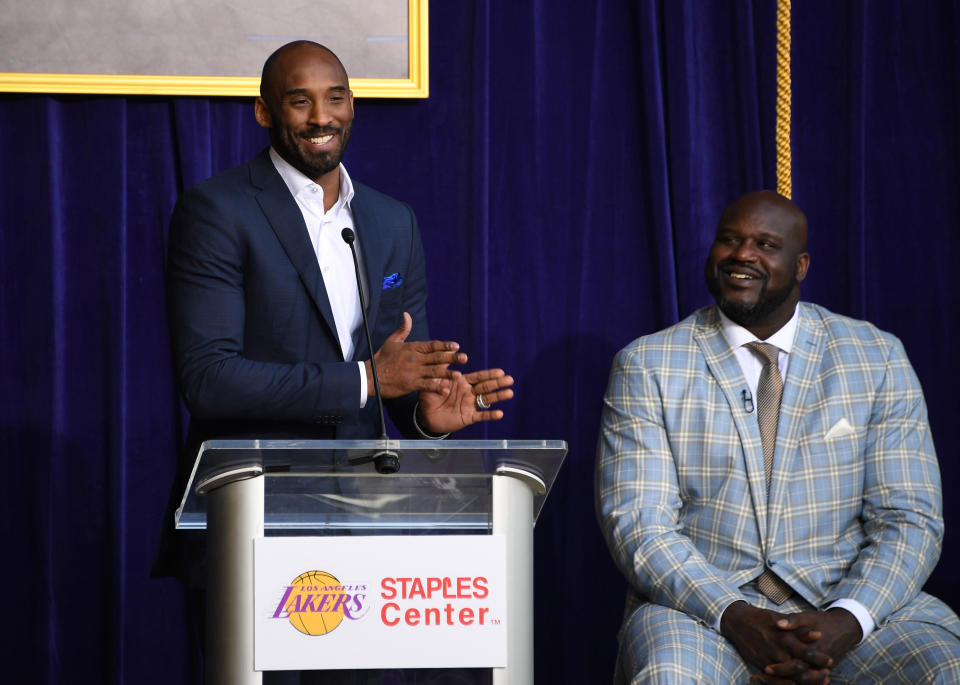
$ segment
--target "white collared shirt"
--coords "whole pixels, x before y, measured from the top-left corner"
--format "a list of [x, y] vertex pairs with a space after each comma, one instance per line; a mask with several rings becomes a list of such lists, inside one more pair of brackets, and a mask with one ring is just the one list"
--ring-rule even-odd
[[[759, 340], [753, 333], [729, 319], [723, 312], [718, 310], [721, 320], [723, 333], [731, 347], [745, 377], [752, 397], [756, 397], [758, 382], [764, 363], [761, 357], [744, 345]], [[796, 310], [788, 322], [775, 333], [765, 340], [759, 341], [775, 345], [779, 350], [778, 365], [782, 378], [786, 380], [790, 354], [795, 338], [798, 325], [798, 311]]]
[[[352, 182], [344, 166], [340, 165], [339, 197], [329, 211], [324, 210], [323, 188], [287, 162], [271, 147], [269, 152], [271, 160], [301, 210], [323, 279], [337, 330], [337, 334], [344, 360], [352, 359], [356, 346], [356, 339], [362, 328], [362, 314], [357, 288], [353, 260], [349, 246], [342, 239], [341, 232], [345, 227], [356, 231], [350, 206], [354, 193]], [[368, 393], [365, 365], [359, 361], [361, 385], [360, 407], [365, 405]], [[358, 258], [363, 278], [363, 265], [359, 252], [357, 242]]]
[[[752, 398], [756, 398], [760, 374], [765, 363], [759, 355], [745, 345], [755, 341], [765, 342], [774, 345], [779, 349], [778, 366], [785, 385], [788, 381], [787, 374], [790, 356], [795, 341], [798, 324], [799, 308], [796, 308], [793, 315], [787, 323], [771, 336], [762, 341], [745, 328], [734, 322], [718, 309], [723, 333], [731, 347], [747, 382]], [[854, 599], [840, 598], [826, 608], [844, 608], [854, 615], [862, 629], [862, 639], [866, 638], [875, 628], [875, 622], [864, 605]], [[720, 620], [715, 627], [719, 633]]]

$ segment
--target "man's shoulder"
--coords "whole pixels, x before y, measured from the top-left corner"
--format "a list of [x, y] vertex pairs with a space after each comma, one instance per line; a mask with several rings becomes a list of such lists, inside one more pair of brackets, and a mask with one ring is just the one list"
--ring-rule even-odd
[[639, 347], [644, 347], [692, 342], [698, 329], [720, 326], [716, 305], [709, 305], [696, 310], [685, 318], [670, 326], [653, 333], [643, 335], [630, 343]]
[[195, 184], [182, 194], [186, 198], [236, 196], [241, 195], [251, 195], [257, 192], [270, 177], [271, 171], [276, 177], [276, 181], [283, 182], [264, 151], [249, 161], [218, 173]]
[[902, 343], [895, 335], [879, 328], [871, 322], [835, 313], [823, 306], [807, 302], [799, 303], [802, 325], [808, 325], [821, 330], [826, 337], [828, 347], [848, 346], [889, 350], [893, 348], [902, 349]]
[[407, 240], [413, 235], [418, 235], [419, 229], [413, 209], [406, 203], [364, 184], [353, 181], [354, 195], [350, 207], [361, 238], [366, 231], [377, 230], [384, 236], [391, 235], [397, 236], [400, 240]]
[[411, 212], [409, 205], [405, 202], [392, 197], [361, 182], [353, 181], [354, 193], [353, 205], [359, 205], [370, 208], [375, 211], [394, 211], [407, 213]]
[[715, 305], [710, 305], [697, 310], [682, 320], [664, 329], [638, 337], [620, 351], [620, 356], [649, 362], [671, 356], [692, 354], [697, 350], [696, 336], [700, 330], [708, 330], [719, 327], [719, 319]]

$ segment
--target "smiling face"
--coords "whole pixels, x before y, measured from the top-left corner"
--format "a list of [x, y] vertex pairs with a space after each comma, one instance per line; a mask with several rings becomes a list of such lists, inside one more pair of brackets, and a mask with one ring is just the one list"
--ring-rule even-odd
[[805, 277], [809, 264], [809, 256], [805, 251], [807, 229], [805, 216], [791, 201], [771, 191], [761, 191], [743, 196], [723, 211], [705, 269], [707, 286], [721, 310], [732, 320], [749, 330], [760, 339], [765, 339], [781, 328], [792, 316], [800, 295], [800, 284]]
[[270, 131], [271, 144], [286, 161], [327, 190], [339, 187], [338, 167], [342, 159], [352, 130], [353, 98], [345, 71], [333, 53], [318, 45], [310, 43], [295, 43], [282, 48], [267, 62], [262, 79], [261, 97], [257, 98], [255, 110], [258, 123]]

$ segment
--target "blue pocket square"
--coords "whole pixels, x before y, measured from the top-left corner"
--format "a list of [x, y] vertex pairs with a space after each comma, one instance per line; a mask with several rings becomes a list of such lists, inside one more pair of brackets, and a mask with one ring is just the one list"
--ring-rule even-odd
[[398, 272], [384, 277], [382, 283], [382, 290], [391, 289], [397, 287], [403, 283], [403, 276]]

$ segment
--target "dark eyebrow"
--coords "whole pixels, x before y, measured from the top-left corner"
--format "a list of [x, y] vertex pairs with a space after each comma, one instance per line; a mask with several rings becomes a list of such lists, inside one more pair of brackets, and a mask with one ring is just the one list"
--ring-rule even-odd
[[[307, 94], [308, 90], [305, 88], [297, 88], [286, 91], [283, 95], [284, 98], [289, 97], [295, 95], [300, 95]], [[330, 91], [343, 92], [348, 92], [348, 87], [341, 85], [336, 85], [329, 88]]]
[[786, 239], [784, 236], [778, 233], [766, 231], [760, 233], [759, 239], [770, 240], [774, 242], [782, 242]]

